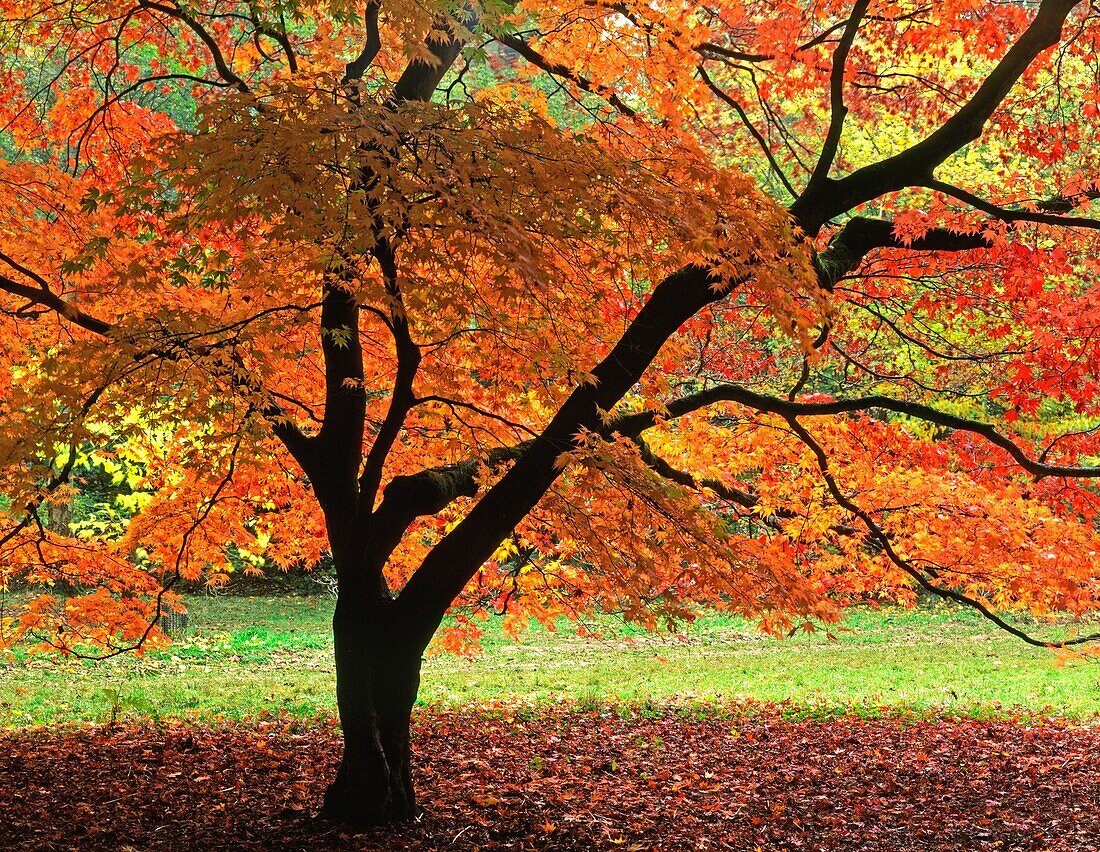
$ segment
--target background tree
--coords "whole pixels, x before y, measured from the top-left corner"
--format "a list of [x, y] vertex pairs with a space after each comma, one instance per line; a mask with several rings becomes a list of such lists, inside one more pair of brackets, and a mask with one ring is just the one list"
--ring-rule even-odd
[[[0, 576], [77, 590], [41, 596], [3, 626], [6, 642], [33, 636], [64, 651], [121, 653], [156, 638], [153, 623], [179, 577], [222, 576], [240, 548], [273, 565], [309, 564], [331, 550], [340, 585], [333, 626], [344, 759], [324, 802], [331, 817], [374, 824], [415, 814], [407, 732], [423, 654], [449, 609], [460, 615], [451, 645], [477, 635], [470, 613], [501, 612], [516, 629], [527, 619], [610, 609], [647, 624], [689, 617], [700, 603], [759, 617], [771, 631], [836, 618], [836, 605], [865, 596], [908, 599], [921, 587], [975, 606], [1017, 634], [996, 608], [1083, 610], [1096, 605], [1096, 379], [1095, 200], [1099, 25], [1088, 3], [770, 3], [384, 4], [93, 2], [80, 7], [5, 0], [0, 231], [0, 387], [6, 530], [0, 538]], [[43, 511], [73, 494], [72, 471], [90, 456], [127, 470], [141, 499], [124, 525], [76, 536], [48, 527]]]

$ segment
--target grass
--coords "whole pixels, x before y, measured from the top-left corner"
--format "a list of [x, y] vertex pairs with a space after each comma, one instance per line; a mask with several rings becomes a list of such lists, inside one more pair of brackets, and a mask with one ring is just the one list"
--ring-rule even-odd
[[[966, 611], [940, 606], [924, 610], [853, 609], [834, 640], [819, 634], [783, 639], [764, 638], [743, 621], [719, 616], [704, 617], [677, 635], [648, 635], [626, 626], [610, 624], [603, 639], [583, 639], [567, 626], [553, 633], [536, 627], [519, 643], [505, 636], [494, 620], [485, 624], [484, 654], [478, 659], [432, 656], [425, 662], [420, 695], [423, 704], [451, 704], [509, 699], [540, 702], [561, 700], [646, 702], [670, 699], [789, 701], [810, 713], [852, 712], [873, 715], [904, 711], [986, 716], [1023, 711], [1082, 717], [1100, 713], [1100, 662], [1077, 658], [1061, 661], [1049, 652], [1027, 646]], [[188, 601], [192, 627], [167, 651], [94, 663], [35, 657], [0, 666], [0, 726], [20, 726], [68, 721], [108, 721], [124, 717], [242, 718], [281, 711], [300, 716], [331, 714], [334, 704], [329, 622], [334, 601], [326, 597], [199, 597]]]

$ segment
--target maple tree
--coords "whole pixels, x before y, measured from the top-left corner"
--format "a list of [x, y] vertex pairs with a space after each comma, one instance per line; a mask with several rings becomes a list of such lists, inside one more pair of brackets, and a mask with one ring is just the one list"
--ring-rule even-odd
[[[1100, 26], [1088, 2], [773, 2], [518, 4], [94, 0], [81, 6], [4, 0], [0, 263], [0, 392], [5, 530], [0, 537], [0, 578], [79, 591], [43, 594], [3, 625], [5, 643], [30, 638], [71, 653], [130, 651], [152, 641], [179, 577], [221, 582], [232, 568], [312, 564], [330, 551], [340, 586], [333, 626], [344, 758], [325, 799], [330, 817], [377, 824], [414, 815], [408, 731], [422, 656], [437, 632], [444, 648], [477, 639], [476, 614], [499, 611], [510, 627], [599, 608], [648, 624], [690, 617], [700, 603], [758, 617], [773, 632], [835, 620], [837, 605], [862, 598], [911, 600], [921, 588], [967, 603], [1029, 641], [997, 609], [1084, 611], [1097, 605], [1097, 376], [1096, 201]], [[113, 516], [69, 527], [46, 522], [91, 474], [110, 477], [124, 502]]]

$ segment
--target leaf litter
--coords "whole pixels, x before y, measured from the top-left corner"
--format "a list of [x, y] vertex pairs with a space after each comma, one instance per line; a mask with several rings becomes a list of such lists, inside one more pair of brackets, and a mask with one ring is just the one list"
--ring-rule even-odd
[[414, 719], [415, 775], [424, 815], [410, 826], [362, 831], [328, 823], [317, 816], [326, 781], [333, 776], [339, 754], [339, 733], [333, 722], [284, 717], [204, 726], [182, 722], [24, 729], [0, 732], [0, 847], [23, 850], [99, 849], [384, 850], [786, 850], [1009, 850], [1016, 852], [1096, 852], [1100, 847], [1100, 725], [1029, 718], [991, 721], [921, 718], [793, 720], [774, 707], [700, 713], [677, 707], [492, 706], [421, 710]]

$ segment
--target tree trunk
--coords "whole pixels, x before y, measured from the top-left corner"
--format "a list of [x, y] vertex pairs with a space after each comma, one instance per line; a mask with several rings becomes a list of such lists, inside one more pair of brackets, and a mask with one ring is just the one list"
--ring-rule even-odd
[[356, 606], [342, 593], [338, 600], [333, 622], [337, 683], [337, 700], [345, 750], [337, 775], [325, 794], [323, 815], [335, 821], [365, 826], [407, 821], [418, 815], [411, 775], [410, 758], [410, 716], [419, 685], [421, 650], [388, 616], [388, 604]]

